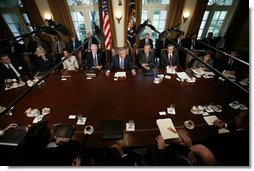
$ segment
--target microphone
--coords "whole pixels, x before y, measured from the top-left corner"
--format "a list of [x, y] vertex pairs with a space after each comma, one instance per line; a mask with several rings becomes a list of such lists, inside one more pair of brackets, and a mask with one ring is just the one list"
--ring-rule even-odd
[[[58, 32], [64, 35], [69, 37], [70, 35], [71, 37], [71, 33], [67, 27], [60, 23], [58, 23], [50, 19], [48, 20], [47, 18], [44, 23], [45, 27], [48, 27], [54, 29], [55, 32]], [[50, 32], [49, 29], [46, 31]], [[55, 34], [56, 33], [52, 34], [55, 35]]]
[[148, 20], [146, 20], [141, 24], [139, 25], [135, 32], [136, 34], [136, 36], [140, 36], [145, 29], [145, 26], [148, 24]]
[[106, 40], [106, 38], [104, 34], [100, 28], [98, 27], [99, 26], [94, 23], [96, 22], [93, 22], [94, 27], [95, 31], [95, 35], [97, 36], [100, 41], [101, 42], [105, 42]]

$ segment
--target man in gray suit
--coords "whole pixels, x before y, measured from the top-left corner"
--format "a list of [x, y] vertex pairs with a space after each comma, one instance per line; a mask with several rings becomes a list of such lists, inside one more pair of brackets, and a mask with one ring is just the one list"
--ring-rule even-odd
[[152, 67], [153, 69], [155, 65], [154, 62], [154, 52], [151, 52], [151, 46], [149, 44], [145, 44], [147, 45], [144, 45], [144, 50], [140, 51], [139, 50], [138, 57], [138, 61], [139, 67], [140, 65], [143, 69], [150, 70]]
[[166, 53], [162, 53], [161, 62], [161, 67], [166, 67], [164, 68], [170, 67], [171, 69], [175, 69], [180, 66], [179, 62], [179, 58], [178, 54], [175, 50], [175, 48], [174, 44], [168, 44], [167, 48], [167, 52]]

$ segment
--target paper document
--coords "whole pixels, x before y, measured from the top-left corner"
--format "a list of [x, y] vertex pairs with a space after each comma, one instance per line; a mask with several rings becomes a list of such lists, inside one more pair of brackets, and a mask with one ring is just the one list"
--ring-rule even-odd
[[168, 67], [166, 70], [166, 73], [169, 74], [175, 74], [176, 73], [175, 69], [173, 69]]
[[126, 72], [116, 72], [114, 76], [115, 77], [125, 77], [126, 79]]
[[217, 116], [213, 115], [209, 116], [207, 116], [203, 117], [205, 121], [206, 121], [208, 125], [213, 125], [213, 123], [217, 118], [218, 120]]
[[186, 79], [186, 80], [191, 78], [184, 72], [177, 72], [176, 75], [181, 79]]
[[167, 119], [157, 119], [156, 122], [159, 128], [161, 134], [164, 140], [170, 139], [179, 138], [179, 136], [177, 132], [171, 119], [169, 118], [165, 118]]

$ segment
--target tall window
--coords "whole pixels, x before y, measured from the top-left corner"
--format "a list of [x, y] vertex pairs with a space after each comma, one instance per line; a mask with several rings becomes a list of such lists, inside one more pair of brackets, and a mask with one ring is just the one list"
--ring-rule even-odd
[[213, 32], [213, 35], [214, 37], [221, 36], [224, 34], [227, 28], [226, 27], [227, 23], [232, 15], [232, 13], [234, 9], [233, 7], [236, 6], [234, 0], [209, 0], [207, 6], [205, 13], [203, 17], [201, 25], [199, 30], [198, 37], [199, 38], [204, 38], [208, 32]]
[[33, 27], [29, 26], [31, 24], [28, 17], [23, 8], [23, 4], [22, 4], [21, 0], [1, 0], [0, 3], [0, 13], [2, 16], [4, 20], [15, 37], [20, 36], [24, 34], [29, 33], [33, 31]]
[[[170, 0], [143, 0], [142, 3], [142, 10], [141, 23], [148, 19], [151, 21], [153, 26], [160, 32], [164, 31], [165, 29], [167, 15], [169, 8], [170, 4]], [[155, 32], [149, 28], [145, 28], [147, 29], [141, 34], [141, 38], [144, 38], [146, 33], [150, 33], [151, 37], [152, 38], [154, 43], [158, 36], [158, 33]]]
[[94, 33], [93, 26], [93, 21], [96, 25], [100, 26], [99, 21], [100, 21], [98, 7], [98, 0], [67, 0], [71, 13], [72, 19], [75, 27], [76, 33], [79, 39], [83, 41], [86, 37], [87, 32], [91, 32]]

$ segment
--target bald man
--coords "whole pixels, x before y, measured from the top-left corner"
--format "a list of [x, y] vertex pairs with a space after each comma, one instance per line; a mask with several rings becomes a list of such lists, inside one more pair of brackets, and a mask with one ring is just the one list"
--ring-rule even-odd
[[162, 136], [160, 134], [157, 138], [156, 136], [158, 150], [152, 155], [156, 155], [158, 156], [153, 156], [152, 160], [152, 165], [177, 166], [212, 166], [217, 165], [217, 162], [213, 154], [210, 149], [209, 149], [205, 146], [201, 144], [199, 144], [193, 145], [191, 140], [186, 134], [180, 133], [179, 134], [184, 143], [178, 144], [177, 143], [171, 144], [166, 144]]

